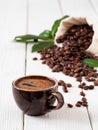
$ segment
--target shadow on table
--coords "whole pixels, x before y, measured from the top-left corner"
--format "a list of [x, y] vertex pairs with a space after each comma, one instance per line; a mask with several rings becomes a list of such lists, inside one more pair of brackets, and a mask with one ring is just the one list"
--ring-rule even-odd
[[34, 119], [34, 121], [36, 120], [41, 122], [41, 121], [46, 123], [44, 124], [50, 123], [50, 124], [54, 122], [56, 122], [57, 126], [59, 122], [59, 126], [61, 124], [66, 124], [77, 123], [77, 121], [79, 126], [79, 123], [83, 124], [88, 123], [89, 125], [89, 121], [87, 112], [86, 108], [83, 107], [79, 108], [75, 107], [71, 108], [68, 108], [64, 105], [61, 109], [54, 111], [48, 113], [48, 114], [41, 116], [33, 117], [29, 117], [33, 119], [30, 120]]

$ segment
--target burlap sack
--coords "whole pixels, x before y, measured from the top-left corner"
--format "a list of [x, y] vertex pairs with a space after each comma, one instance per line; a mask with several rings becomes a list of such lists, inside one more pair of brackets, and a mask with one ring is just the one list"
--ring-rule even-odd
[[92, 40], [92, 42], [88, 49], [85, 51], [88, 51], [96, 55], [98, 55], [98, 21], [93, 21], [95, 20], [85, 17], [69, 17], [61, 21], [60, 25], [56, 34], [55, 38], [55, 42], [58, 46], [62, 46], [62, 44], [57, 44], [56, 39], [57, 39], [65, 34], [70, 27], [74, 25], [88, 24], [88, 25], [92, 26], [94, 33]]

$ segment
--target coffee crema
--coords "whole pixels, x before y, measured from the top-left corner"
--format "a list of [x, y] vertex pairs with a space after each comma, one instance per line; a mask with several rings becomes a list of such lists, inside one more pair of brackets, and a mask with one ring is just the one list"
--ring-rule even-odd
[[28, 90], [33, 91], [38, 91], [42, 90], [47, 89], [55, 85], [55, 82], [50, 79], [46, 78], [47, 77], [43, 77], [37, 76], [38, 77], [34, 76], [36, 77], [28, 77], [22, 78], [16, 82], [16, 86], [21, 89], [23, 90], [30, 91]]

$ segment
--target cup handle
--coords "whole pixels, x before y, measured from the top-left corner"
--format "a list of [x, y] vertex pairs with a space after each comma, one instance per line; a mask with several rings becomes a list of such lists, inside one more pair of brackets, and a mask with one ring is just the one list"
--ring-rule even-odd
[[51, 96], [54, 96], [57, 100], [57, 105], [55, 106], [51, 106], [50, 105], [49, 110], [56, 110], [62, 107], [64, 103], [64, 99], [61, 93], [59, 92], [53, 92]]

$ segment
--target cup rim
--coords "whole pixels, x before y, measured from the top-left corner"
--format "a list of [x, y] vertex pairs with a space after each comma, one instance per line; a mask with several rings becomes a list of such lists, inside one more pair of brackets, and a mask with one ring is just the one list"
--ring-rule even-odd
[[[12, 82], [12, 87], [18, 90], [29, 92], [36, 92], [45, 91], [49, 90], [58, 86], [58, 81], [53, 77], [42, 75], [25, 75], [27, 76], [23, 76], [19, 78], [18, 78]], [[29, 78], [30, 77], [42, 77], [50, 80], [54, 82], [54, 85], [48, 88], [47, 88], [40, 90], [29, 90], [28, 88], [28, 90], [17, 87], [16, 84], [19, 80], [21, 80], [25, 78]]]

